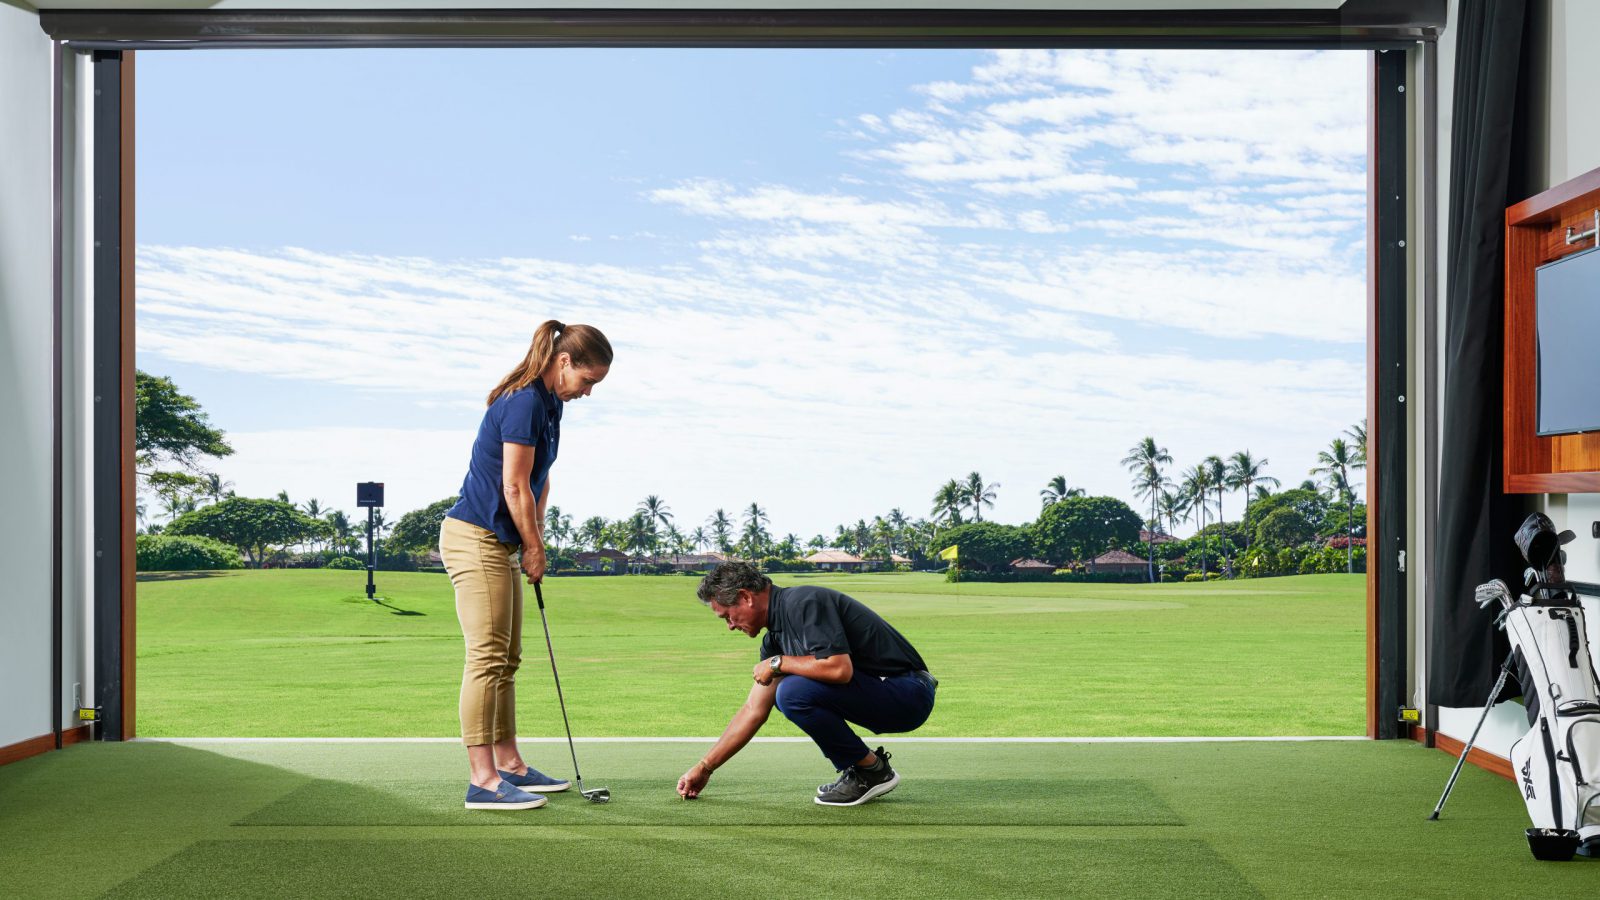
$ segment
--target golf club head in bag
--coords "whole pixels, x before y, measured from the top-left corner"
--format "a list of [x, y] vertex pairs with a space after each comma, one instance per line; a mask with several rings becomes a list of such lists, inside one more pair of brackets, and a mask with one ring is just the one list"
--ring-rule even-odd
[[1534, 512], [1527, 517], [1516, 532], [1515, 542], [1527, 563], [1537, 574], [1538, 582], [1547, 585], [1565, 585], [1564, 566], [1564, 555], [1560, 548], [1574, 539], [1575, 535], [1570, 531], [1557, 532], [1551, 519], [1542, 513]]
[[1498, 602], [1502, 608], [1508, 608], [1515, 603], [1515, 598], [1511, 591], [1504, 581], [1500, 579], [1495, 579], [1478, 586], [1475, 590], [1475, 602], [1481, 608], [1486, 608], [1492, 603]]

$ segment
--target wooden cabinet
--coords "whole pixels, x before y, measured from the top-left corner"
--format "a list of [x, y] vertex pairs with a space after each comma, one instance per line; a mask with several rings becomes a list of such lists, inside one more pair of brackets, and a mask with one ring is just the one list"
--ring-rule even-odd
[[[1569, 226], [1581, 232], [1595, 226], [1595, 210], [1600, 207], [1600, 168], [1506, 209], [1504, 412], [1504, 492], [1509, 493], [1569, 493], [1600, 492], [1600, 432], [1541, 437], [1537, 433], [1537, 351], [1535, 273], [1538, 266], [1595, 246], [1593, 237], [1572, 245], [1565, 242]], [[1596, 352], [1600, 354], [1600, 333], [1594, 336]]]

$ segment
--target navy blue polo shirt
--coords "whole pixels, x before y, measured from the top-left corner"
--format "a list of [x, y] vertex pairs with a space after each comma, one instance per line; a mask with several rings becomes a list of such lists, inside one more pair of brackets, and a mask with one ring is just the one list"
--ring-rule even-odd
[[503, 443], [512, 443], [536, 447], [531, 487], [535, 500], [542, 494], [558, 450], [563, 402], [552, 394], [539, 379], [532, 386], [500, 396], [487, 409], [472, 447], [468, 470], [457, 503], [447, 512], [447, 516], [491, 530], [502, 543], [521, 545], [522, 539], [511, 516], [503, 494]]
[[811, 656], [822, 659], [841, 654], [850, 655], [853, 669], [867, 675], [890, 677], [927, 670], [926, 664], [908, 640], [866, 605], [836, 590], [813, 585], [782, 588], [773, 585], [770, 592], [767, 632], [761, 643], [760, 658], [769, 658], [774, 655]]

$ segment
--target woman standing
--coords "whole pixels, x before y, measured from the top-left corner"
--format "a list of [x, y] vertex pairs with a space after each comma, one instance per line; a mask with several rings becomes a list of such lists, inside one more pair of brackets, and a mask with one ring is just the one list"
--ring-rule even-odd
[[525, 359], [488, 394], [488, 407], [477, 434], [459, 500], [448, 512], [441, 529], [440, 553], [455, 590], [456, 607], [466, 646], [466, 660], [458, 708], [471, 773], [464, 806], [470, 809], [527, 809], [544, 805], [547, 799], [533, 791], [565, 791], [571, 783], [550, 777], [526, 765], [516, 744], [514, 681], [520, 662], [523, 609], [521, 581], [514, 556], [521, 547], [520, 568], [530, 584], [541, 580], [545, 571], [544, 519], [550, 491], [549, 471], [557, 455], [563, 404], [587, 395], [608, 374], [613, 349], [599, 329], [549, 320], [537, 327]]

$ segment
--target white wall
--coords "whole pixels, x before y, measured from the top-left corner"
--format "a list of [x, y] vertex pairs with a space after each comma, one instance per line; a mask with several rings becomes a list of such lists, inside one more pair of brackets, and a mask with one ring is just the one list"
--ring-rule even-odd
[[0, 746], [49, 733], [53, 726], [50, 713], [51, 659], [52, 371], [51, 45], [32, 13], [0, 4], [0, 198], [0, 474], [0, 541], [6, 568], [0, 580]]
[[[1538, 189], [1546, 189], [1600, 167], [1600, 102], [1595, 93], [1595, 47], [1600, 45], [1600, 4], [1590, 0], [1548, 0], [1548, 16], [1541, 24], [1540, 41], [1548, 47], [1541, 87], [1544, 102], [1543, 145], [1534, 158]], [[1591, 536], [1592, 523], [1600, 521], [1600, 494], [1546, 495], [1543, 507], [1559, 528], [1571, 528], [1578, 538], [1566, 547], [1569, 579], [1600, 584], [1600, 541]]]
[[[1534, 56], [1531, 121], [1533, 188], [1540, 192], [1600, 166], [1600, 103], [1593, 95], [1593, 47], [1600, 45], [1600, 4], [1592, 0], [1529, 0], [1531, 40], [1528, 51]], [[1567, 547], [1569, 578], [1600, 583], [1600, 540], [1591, 537], [1591, 522], [1600, 521], [1600, 494], [1544, 495], [1541, 505], [1559, 528], [1574, 530], [1579, 537]], [[1450, 111], [1457, 1], [1450, 0], [1446, 30], [1440, 40], [1439, 185], [1438, 239], [1442, 248], [1447, 235], [1448, 186], [1451, 116]], [[1521, 705], [1508, 703], [1497, 706], [1479, 737], [1477, 745], [1500, 756], [1508, 755], [1510, 744], [1528, 728]], [[1478, 709], [1441, 710], [1439, 731], [1465, 741], [1482, 711]], [[1600, 629], [1600, 602], [1586, 598], [1592, 636]], [[1442, 251], [1438, 260], [1439, 295], [1442, 303], [1449, 274]], [[1441, 314], [1436, 338], [1442, 342], [1444, 321]]]

